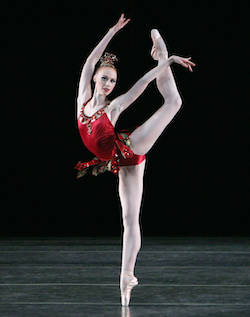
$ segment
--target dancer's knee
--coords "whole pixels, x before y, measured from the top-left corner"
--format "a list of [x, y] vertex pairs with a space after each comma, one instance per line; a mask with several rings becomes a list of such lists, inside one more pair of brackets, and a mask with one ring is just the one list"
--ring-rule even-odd
[[175, 100], [175, 104], [179, 111], [180, 107], [181, 109], [182, 104], [182, 100], [180, 96], [177, 96], [179, 97]]
[[128, 213], [123, 213], [123, 224], [124, 228], [129, 229], [138, 229], [139, 225], [139, 221], [138, 217], [137, 217], [134, 215], [132, 215]]
[[178, 112], [180, 109], [182, 105], [182, 100], [180, 96], [181, 95], [179, 95], [175, 97], [167, 100], [164, 103], [164, 105], [169, 106], [167, 107], [172, 106], [170, 107], [174, 109], [174, 111]]

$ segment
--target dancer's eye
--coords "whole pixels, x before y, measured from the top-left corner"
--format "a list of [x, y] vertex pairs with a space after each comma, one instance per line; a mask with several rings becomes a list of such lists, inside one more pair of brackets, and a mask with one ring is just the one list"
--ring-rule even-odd
[[113, 83], [117, 82], [113, 79], [111, 79], [111, 82]]
[[106, 81], [107, 79], [108, 78], [104, 76], [103, 75], [102, 80]]

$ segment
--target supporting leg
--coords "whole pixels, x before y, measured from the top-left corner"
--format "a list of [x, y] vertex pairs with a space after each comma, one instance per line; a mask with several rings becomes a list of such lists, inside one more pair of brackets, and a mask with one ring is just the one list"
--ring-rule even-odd
[[136, 278], [134, 276], [134, 269], [136, 260], [141, 244], [141, 237], [139, 219], [143, 187], [143, 179], [145, 164], [145, 160], [138, 165], [123, 167], [122, 166], [119, 172], [119, 193], [122, 209], [123, 227], [124, 225], [123, 241], [122, 260], [121, 275], [120, 286], [122, 298], [122, 306], [129, 306], [130, 295], [131, 289], [138, 283]]

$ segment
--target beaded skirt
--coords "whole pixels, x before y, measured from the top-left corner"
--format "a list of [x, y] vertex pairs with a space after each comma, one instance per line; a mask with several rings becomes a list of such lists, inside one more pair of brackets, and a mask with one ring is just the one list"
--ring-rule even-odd
[[105, 172], [109, 171], [116, 175], [119, 171], [121, 166], [126, 166], [137, 165], [141, 163], [145, 159], [145, 155], [140, 155], [134, 154], [130, 147], [131, 142], [130, 141], [130, 137], [131, 132], [127, 130], [124, 130], [117, 134], [117, 140], [115, 141], [115, 145], [110, 160], [105, 160], [101, 159], [96, 156], [92, 160], [88, 161], [80, 161], [76, 164], [75, 169], [78, 170], [77, 178], [83, 177], [87, 173], [93, 174], [92, 175], [96, 176]]

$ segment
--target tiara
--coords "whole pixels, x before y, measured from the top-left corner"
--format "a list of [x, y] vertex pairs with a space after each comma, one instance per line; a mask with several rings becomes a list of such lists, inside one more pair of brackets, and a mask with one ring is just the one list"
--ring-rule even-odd
[[101, 65], [100, 63], [100, 67], [103, 66], [107, 66], [111, 67], [116, 68], [114, 65], [114, 62], [117, 62], [118, 60], [116, 57], [116, 55], [112, 54], [106, 52], [100, 59]]

